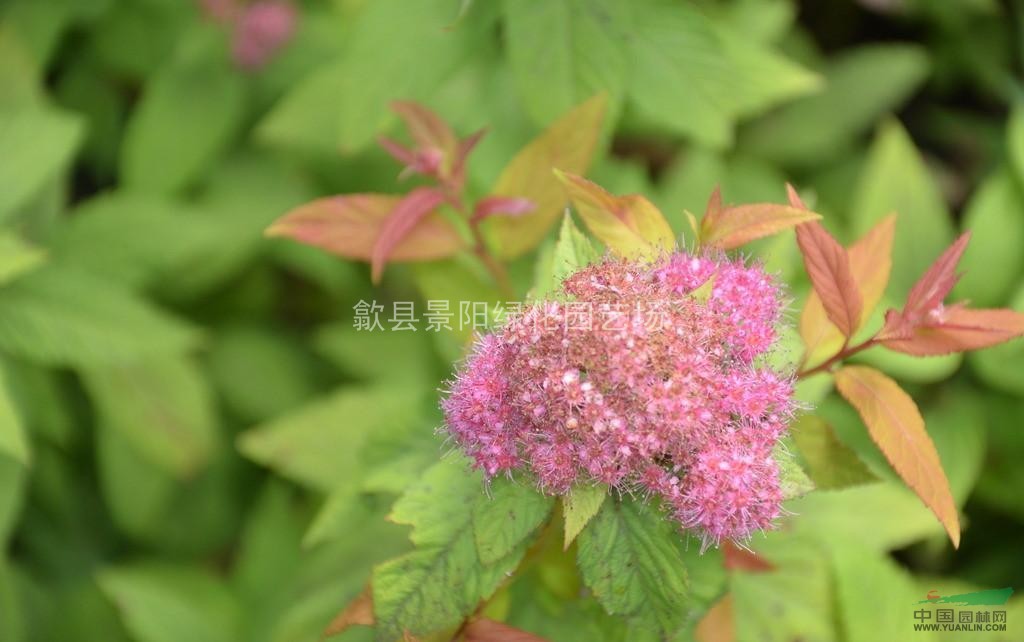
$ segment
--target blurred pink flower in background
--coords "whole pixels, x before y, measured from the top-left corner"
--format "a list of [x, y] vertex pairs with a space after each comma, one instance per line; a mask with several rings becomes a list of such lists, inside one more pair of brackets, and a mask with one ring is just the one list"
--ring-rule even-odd
[[236, 0], [199, 0], [204, 14], [216, 22], [231, 26], [231, 52], [234, 63], [243, 70], [252, 71], [262, 68], [288, 43], [294, 34], [297, 25], [298, 11], [292, 3], [286, 0], [260, 0], [245, 5]]

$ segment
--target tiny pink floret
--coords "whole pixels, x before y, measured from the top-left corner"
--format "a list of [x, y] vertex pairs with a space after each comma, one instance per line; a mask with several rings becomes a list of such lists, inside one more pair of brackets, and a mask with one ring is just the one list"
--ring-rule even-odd
[[[529, 471], [543, 491], [562, 496], [576, 483], [604, 483], [620, 491], [658, 497], [681, 526], [702, 538], [705, 546], [727, 540], [744, 541], [754, 532], [771, 527], [781, 511], [780, 471], [772, 450], [785, 433], [794, 411], [792, 374], [773, 370], [764, 358], [775, 348], [783, 303], [777, 282], [759, 266], [720, 256], [691, 256], [680, 252], [652, 265], [608, 259], [574, 273], [563, 282], [555, 300], [540, 302], [514, 315], [497, 331], [481, 338], [442, 403], [448, 433], [488, 477], [518, 469]], [[711, 277], [710, 296], [692, 295]], [[580, 309], [590, 310], [590, 323], [581, 322]]]

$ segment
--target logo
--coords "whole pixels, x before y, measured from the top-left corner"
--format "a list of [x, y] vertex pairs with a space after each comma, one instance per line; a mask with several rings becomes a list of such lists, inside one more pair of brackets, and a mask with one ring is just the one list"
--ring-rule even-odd
[[[924, 599], [915, 604], [920, 605], [944, 605], [940, 608], [920, 608], [913, 611], [914, 631], [955, 631], [968, 632], [991, 631], [1007, 631], [1006, 609], [977, 608], [1004, 606], [1014, 592], [1011, 587], [1001, 589], [995, 589], [942, 596], [937, 589], [930, 589]], [[961, 608], [947, 608], [952, 605]]]

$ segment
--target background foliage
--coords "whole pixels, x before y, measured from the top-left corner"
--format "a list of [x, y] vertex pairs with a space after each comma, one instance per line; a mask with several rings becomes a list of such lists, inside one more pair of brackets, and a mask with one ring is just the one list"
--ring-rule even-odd
[[[689, 233], [682, 210], [700, 211], [716, 183], [728, 202], [785, 201], [784, 181], [799, 185], [841, 240], [853, 241], [891, 211], [898, 211], [894, 273], [882, 308], [894, 305], [961, 228], [974, 230], [957, 295], [980, 306], [1024, 308], [1024, 5], [990, 0], [828, 2], [616, 0], [312, 0], [298, 4], [297, 33], [263, 68], [242, 70], [229, 55], [229, 31], [183, 0], [2, 0], [0, 8], [0, 539], [0, 640], [313, 641], [343, 604], [359, 594], [373, 565], [409, 551], [409, 527], [384, 521], [398, 496], [438, 459], [436, 392], [466, 336], [401, 332], [355, 333], [350, 317], [358, 300], [495, 299], [494, 286], [468, 257], [388, 268], [381, 288], [370, 286], [369, 269], [284, 240], [262, 238], [268, 224], [297, 204], [332, 193], [407, 190], [374, 138], [398, 128], [388, 102], [415, 98], [444, 116], [463, 135], [488, 126], [467, 177], [471, 193], [487, 194], [508, 159], [546, 125], [597, 91], [607, 92], [611, 110], [591, 177], [614, 193], [644, 192], [665, 212], [677, 235]], [[776, 572], [724, 574], [719, 552], [657, 551], [659, 560], [683, 559], [690, 578], [661, 578], [689, 594], [685, 619], [690, 630], [728, 584], [738, 640], [905, 640], [913, 604], [933, 588], [944, 594], [1024, 584], [1024, 472], [1024, 344], [1019, 342], [975, 354], [918, 360], [873, 352], [862, 359], [911, 384], [964, 515], [963, 546], [954, 553], [935, 519], [893, 475], [853, 412], [825, 389], [802, 389], [880, 481], [795, 499], [787, 530], [755, 543]], [[488, 607], [494, 616], [553, 640], [617, 640], [628, 634], [589, 597], [578, 597], [580, 578], [555, 545]], [[754, 252], [805, 294], [796, 245], [791, 234], [757, 244]], [[577, 546], [601, 546], [609, 528], [640, 532], [647, 516], [624, 509], [602, 516]], [[621, 613], [679, 617], [634, 586], [619, 595]], [[414, 524], [413, 539], [426, 538], [414, 486], [396, 508], [395, 522]], [[533, 279], [534, 256], [514, 261], [512, 278], [522, 292]], [[1024, 611], [1011, 601], [1010, 631], [988, 639], [1021, 639]], [[476, 496], [470, 478], [466, 502], [455, 496], [452, 530]], [[519, 544], [489, 551], [498, 570]], [[340, 639], [371, 639], [373, 631], [355, 628]]]

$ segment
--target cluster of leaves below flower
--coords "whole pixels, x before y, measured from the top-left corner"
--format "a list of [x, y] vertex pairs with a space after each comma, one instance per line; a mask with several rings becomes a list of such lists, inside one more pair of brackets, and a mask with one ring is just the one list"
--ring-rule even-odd
[[[727, 539], [742, 540], [771, 525], [782, 509], [779, 470], [773, 451], [793, 415], [792, 376], [764, 365], [764, 356], [774, 348], [781, 307], [779, 285], [759, 266], [748, 266], [717, 253], [697, 257], [678, 252], [651, 263], [608, 259], [578, 271], [562, 283], [562, 298], [591, 308], [622, 311], [620, 322], [607, 318], [574, 328], [570, 319], [572, 306], [558, 300], [541, 302], [512, 317], [498, 332], [482, 338], [443, 402], [449, 434], [488, 476], [525, 468], [545, 493], [564, 495], [578, 483], [603, 483], [622, 491], [658, 496], [680, 524], [702, 538], [705, 546]], [[695, 293], [707, 282], [707, 292]]]

